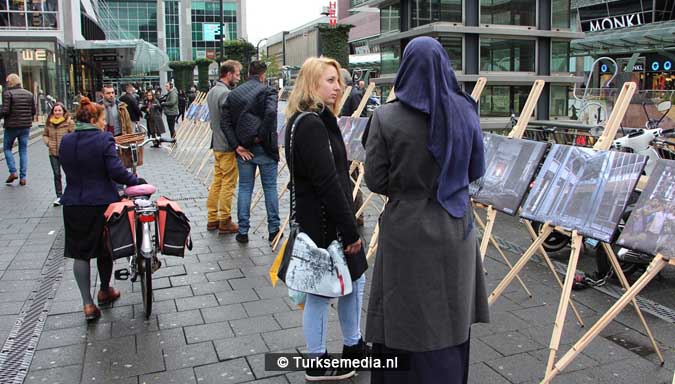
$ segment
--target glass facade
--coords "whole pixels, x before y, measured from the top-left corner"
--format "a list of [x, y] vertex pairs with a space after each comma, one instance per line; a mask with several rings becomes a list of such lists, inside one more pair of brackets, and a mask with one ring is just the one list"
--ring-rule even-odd
[[[213, 32], [214, 28], [219, 27], [220, 20], [220, 2], [192, 1], [191, 5], [192, 9], [192, 44], [193, 58], [215, 58], [218, 53], [219, 41]], [[237, 39], [236, 3], [223, 3], [223, 15], [225, 26], [225, 35], [224, 40], [233, 40]]]
[[570, 42], [567, 40], [559, 40], [551, 39], [551, 73], [562, 72], [570, 72]]
[[480, 65], [481, 71], [497, 71], [520, 72], [535, 72], [535, 56], [536, 40], [530, 40], [502, 39], [486, 38], [480, 38]]
[[462, 22], [462, 0], [411, 0], [411, 27], [416, 27], [435, 22]]
[[19, 29], [42, 30], [55, 30], [59, 28], [58, 21], [58, 0], [0, 0], [0, 29]]
[[551, 5], [552, 11], [551, 20], [551, 24], [552, 28], [567, 29], [571, 29], [571, 17], [570, 0], [552, 0]]
[[142, 39], [155, 45], [158, 45], [157, 20], [157, 2], [152, 0], [139, 0], [131, 1], [107, 0], [111, 16], [116, 20], [119, 27], [130, 34], [135, 38]]
[[550, 85], [550, 117], [566, 117], [570, 115], [569, 106], [569, 98], [571, 87], [567, 85]]
[[453, 70], [457, 71], [461, 71], [463, 67], [462, 66], [463, 59], [462, 52], [462, 36], [443, 36], [438, 38], [441, 43], [447, 52], [450, 59]]
[[400, 27], [400, 6], [397, 2], [397, 4], [393, 4], [380, 9], [380, 33], [383, 34], [391, 32], [399, 31]]
[[180, 60], [180, 43], [179, 20], [179, 5], [178, 1], [165, 1], [165, 19], [166, 41], [166, 52], [170, 61], [176, 61]]
[[526, 26], [536, 26], [536, 0], [480, 0], [480, 18], [481, 24], [494, 24], [503, 25]]
[[509, 117], [513, 112], [518, 117], [524, 106], [532, 86], [487, 85], [482, 94], [480, 100], [480, 117]]
[[395, 74], [398, 70], [400, 64], [401, 52], [400, 45], [398, 42], [393, 45], [384, 45], [380, 47], [381, 57], [381, 68], [382, 74]]

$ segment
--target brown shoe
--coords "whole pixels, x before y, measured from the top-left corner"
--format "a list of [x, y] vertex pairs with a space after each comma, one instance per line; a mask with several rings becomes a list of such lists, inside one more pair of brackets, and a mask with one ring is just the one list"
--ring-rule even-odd
[[85, 317], [86, 321], [93, 321], [98, 319], [101, 315], [101, 313], [99, 309], [96, 305], [92, 304], [86, 304], [83, 310]]
[[207, 229], [208, 231], [212, 231], [218, 229], [219, 225], [219, 221], [216, 221], [212, 222], [207, 222]]
[[232, 234], [237, 233], [239, 228], [237, 224], [233, 222], [230, 217], [230, 219], [222, 220], [219, 225], [218, 230], [219, 230], [219, 234]]
[[99, 305], [108, 304], [113, 302], [118, 299], [121, 295], [120, 291], [111, 287], [110, 287], [106, 290], [99, 290], [98, 295], [97, 293], [97, 298]]
[[26, 179], [21, 179], [20, 181], [20, 185], [23, 186], [25, 186], [27, 182]]
[[18, 179], [18, 177], [16, 173], [11, 173], [7, 179], [6, 180], [6, 184], [10, 184], [17, 179]]

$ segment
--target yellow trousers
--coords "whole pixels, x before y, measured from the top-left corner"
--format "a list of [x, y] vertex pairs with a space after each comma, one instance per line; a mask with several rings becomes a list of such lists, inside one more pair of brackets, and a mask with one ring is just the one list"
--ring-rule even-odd
[[232, 202], [233, 196], [238, 179], [238, 172], [236, 156], [236, 152], [218, 152], [214, 151], [214, 173], [213, 180], [210, 187], [207, 202], [207, 218], [208, 222], [214, 222], [231, 218]]

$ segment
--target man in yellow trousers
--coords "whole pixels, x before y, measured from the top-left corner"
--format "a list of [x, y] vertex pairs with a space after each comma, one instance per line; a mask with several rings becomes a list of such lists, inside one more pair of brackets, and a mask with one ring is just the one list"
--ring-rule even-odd
[[231, 218], [233, 196], [238, 179], [238, 170], [235, 150], [230, 146], [223, 132], [220, 127], [221, 109], [230, 91], [240, 80], [241, 63], [234, 60], [228, 60], [221, 64], [219, 79], [207, 95], [207, 100], [210, 116], [210, 124], [212, 132], [212, 147], [214, 155], [214, 175], [209, 191], [207, 202], [207, 230], [218, 230], [220, 234], [232, 234], [238, 232], [238, 226]]

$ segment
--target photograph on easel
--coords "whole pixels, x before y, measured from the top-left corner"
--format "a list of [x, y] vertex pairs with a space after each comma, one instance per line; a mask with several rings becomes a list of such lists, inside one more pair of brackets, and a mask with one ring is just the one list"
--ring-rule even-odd
[[285, 116], [282, 112], [278, 112], [277, 115], [277, 129], [278, 141], [279, 145], [283, 146], [285, 142], [285, 131], [286, 125]]
[[641, 194], [636, 206], [631, 212], [626, 224], [616, 244], [633, 250], [647, 253], [653, 255], [659, 253], [668, 258], [675, 258], [675, 161], [669, 160], [658, 160], [647, 185]]
[[646, 157], [641, 155], [612, 151], [603, 151], [597, 152], [589, 148], [577, 147], [556, 144], [550, 150], [544, 163], [535, 180], [534, 185], [523, 207], [522, 217], [530, 220], [542, 222], [550, 221], [552, 225], [562, 227], [568, 230], [576, 229], [581, 235], [606, 242], [611, 242], [622, 214], [646, 164]]
[[351, 134], [348, 142], [346, 137], [345, 140], [345, 144], [348, 155], [348, 160], [363, 162], [365, 161], [365, 150], [362, 143], [362, 137], [369, 120], [368, 118], [362, 117], [357, 118], [353, 118], [351, 123], [352, 127]]
[[547, 147], [546, 143], [517, 139], [511, 139], [503, 136], [486, 133], [483, 138], [486, 167], [486, 172], [479, 184], [470, 186], [474, 200], [485, 205], [490, 205], [497, 210], [512, 215], [517, 211], [527, 191], [538, 166], [542, 159]]

